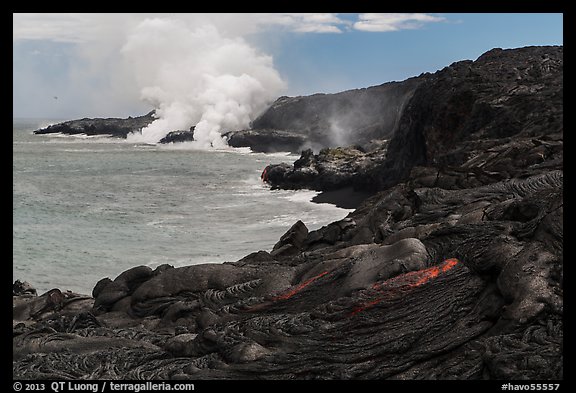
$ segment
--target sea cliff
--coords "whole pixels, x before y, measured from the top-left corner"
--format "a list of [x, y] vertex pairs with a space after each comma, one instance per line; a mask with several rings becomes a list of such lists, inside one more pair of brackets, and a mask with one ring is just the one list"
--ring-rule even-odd
[[[404, 97], [390, 134], [377, 134], [379, 142], [351, 139], [348, 147], [306, 150], [297, 162], [268, 167], [263, 179], [276, 187], [302, 187], [328, 191], [351, 189], [367, 193], [363, 202], [345, 218], [312, 232], [298, 220], [271, 250], [258, 250], [237, 261], [175, 268], [166, 264], [154, 269], [142, 265], [96, 283], [91, 294], [81, 295], [57, 289], [38, 295], [29, 283], [15, 282], [13, 290], [13, 376], [19, 379], [425, 379], [455, 379], [550, 380], [563, 378], [563, 47], [528, 47], [508, 50], [494, 49], [473, 60], [459, 61], [433, 74], [421, 75]], [[301, 104], [282, 97], [256, 124], [267, 129], [289, 128], [279, 110]], [[288, 120], [300, 111], [286, 109]]]

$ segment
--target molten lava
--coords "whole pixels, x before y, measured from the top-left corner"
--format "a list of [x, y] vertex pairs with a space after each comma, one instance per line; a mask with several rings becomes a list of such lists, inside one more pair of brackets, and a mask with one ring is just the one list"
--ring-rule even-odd
[[320, 278], [329, 273], [327, 272], [329, 271], [325, 271], [309, 279], [297, 286], [289, 289], [282, 294], [280, 295], [275, 296], [271, 299], [274, 301], [281, 300], [286, 300], [290, 298], [301, 291], [315, 281]]
[[374, 299], [363, 304], [357, 307], [352, 311], [351, 316], [353, 316], [363, 311], [376, 305], [382, 301], [391, 297], [390, 294], [384, 291], [399, 288], [404, 289], [416, 287], [420, 286], [439, 276], [441, 273], [445, 273], [455, 267], [460, 262], [455, 258], [446, 259], [441, 265], [440, 265], [416, 271], [412, 271], [389, 279], [385, 281], [373, 284], [372, 289], [378, 292], [380, 295]]
[[261, 174], [261, 179], [263, 182], [267, 182], [268, 180], [268, 172], [267, 174], [268, 167], [265, 167], [262, 173]]

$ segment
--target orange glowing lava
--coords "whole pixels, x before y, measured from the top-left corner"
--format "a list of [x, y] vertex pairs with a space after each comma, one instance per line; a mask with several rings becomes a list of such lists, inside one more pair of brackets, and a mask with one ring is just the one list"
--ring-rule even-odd
[[287, 290], [283, 294], [275, 296], [271, 299], [274, 301], [281, 300], [286, 300], [290, 298], [308, 286], [313, 282], [327, 274], [328, 274], [328, 270], [323, 272], [309, 279], [297, 286]]
[[440, 265], [416, 271], [405, 273], [382, 282], [376, 283], [372, 285], [372, 289], [380, 293], [378, 297], [359, 306], [354, 309], [351, 314], [352, 316], [358, 314], [358, 313], [374, 306], [382, 301], [391, 297], [390, 295], [385, 292], [386, 289], [403, 288], [411, 288], [420, 286], [424, 284], [455, 267], [460, 262], [455, 258], [446, 259], [441, 265]]

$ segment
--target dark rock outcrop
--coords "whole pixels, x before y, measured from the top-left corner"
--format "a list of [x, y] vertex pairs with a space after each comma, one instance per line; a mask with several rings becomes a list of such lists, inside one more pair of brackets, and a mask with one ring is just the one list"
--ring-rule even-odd
[[[352, 142], [367, 147], [377, 140], [388, 138], [394, 133], [405, 104], [422, 81], [422, 76], [399, 82], [391, 82], [376, 86], [333, 94], [319, 94], [301, 97], [280, 97], [262, 114], [252, 122], [251, 129], [227, 131], [223, 135], [231, 147], [249, 147], [256, 152], [299, 152], [304, 148], [312, 148], [318, 150], [327, 147], [343, 146]], [[67, 134], [108, 135], [124, 138], [131, 132], [138, 132], [154, 120], [153, 111], [144, 116], [125, 119], [80, 119], [57, 124], [34, 132], [38, 134], [62, 133]], [[167, 143], [189, 141], [193, 141], [193, 130], [177, 130], [169, 133], [158, 142]]]
[[125, 138], [131, 133], [138, 133], [155, 120], [154, 110], [145, 115], [137, 117], [130, 117], [125, 119], [119, 118], [97, 118], [93, 119], [87, 118], [69, 121], [48, 126], [47, 128], [36, 130], [33, 134], [45, 134], [60, 133], [70, 135], [85, 134], [90, 136], [99, 135], [111, 135], [112, 137]]
[[[527, 47], [510, 50], [494, 49], [482, 55], [475, 61], [463, 61], [455, 63], [433, 74], [421, 77], [421, 81], [402, 112], [394, 135], [388, 143], [379, 146], [353, 160], [334, 160], [333, 156], [339, 152], [337, 148], [315, 155], [306, 151], [293, 167], [282, 165], [267, 168], [267, 172], [276, 174], [268, 180], [274, 188], [308, 188], [316, 190], [334, 189], [336, 184], [373, 192], [385, 189], [409, 178], [417, 178], [429, 185], [451, 188], [474, 186], [539, 172], [539, 165], [545, 165], [550, 169], [561, 169], [561, 162], [557, 159], [562, 150], [563, 112], [563, 47]], [[328, 172], [322, 167], [331, 167]], [[329, 179], [324, 180], [325, 172]]]
[[171, 131], [164, 137], [159, 140], [158, 143], [165, 144], [170, 143], [189, 142], [194, 141], [194, 131], [195, 127], [191, 127], [191, 129], [187, 131]]
[[[458, 62], [430, 76], [419, 86], [400, 119], [397, 131], [389, 144], [386, 163], [373, 169], [369, 181], [380, 189], [393, 184], [399, 179], [405, 178], [413, 167], [420, 165], [434, 166], [440, 168], [478, 167], [485, 171], [502, 173], [508, 177], [515, 177], [528, 166], [543, 160], [533, 156], [539, 154], [530, 147], [519, 148], [515, 143], [541, 137], [556, 139], [563, 129], [563, 47], [527, 47], [511, 50], [494, 49], [482, 55], [475, 61]], [[477, 162], [469, 163], [477, 152], [508, 143], [507, 149], [485, 158], [495, 165]], [[533, 162], [528, 163], [524, 160], [495, 160], [497, 155], [523, 149]], [[544, 153], [545, 147], [539, 146], [539, 152]]]
[[293, 255], [297, 253], [302, 250], [304, 244], [308, 234], [308, 229], [303, 222], [299, 220], [286, 232], [274, 246], [272, 252], [269, 254], [274, 257], [284, 255]]
[[[43, 313], [18, 313], [27, 326], [14, 328], [14, 374], [15, 378], [232, 379], [562, 379], [563, 322], [562, 317], [562, 171], [553, 171], [542, 175], [463, 190], [443, 190], [436, 188], [411, 188], [404, 184], [372, 197], [346, 219], [307, 234], [299, 223], [284, 238], [283, 244], [299, 243], [302, 249], [271, 255], [261, 251], [234, 263], [198, 265], [164, 270], [158, 274], [136, 274], [141, 278], [109, 307], [110, 311], [97, 311], [88, 304], [73, 314], [80, 325], [54, 306], [62, 301], [41, 300]], [[101, 290], [94, 301], [101, 304], [106, 291]]]
[[[286, 171], [302, 171], [310, 183], [316, 181], [312, 170], [330, 172], [337, 166], [350, 169], [354, 184], [376, 182], [373, 194], [344, 219], [310, 232], [302, 222], [295, 223], [270, 251], [258, 251], [234, 262], [183, 267], [133, 268], [113, 279], [102, 279], [88, 298], [54, 289], [39, 297], [22, 282], [14, 286], [13, 376], [19, 379], [385, 379], [446, 379], [557, 380], [563, 378], [563, 148], [561, 85], [557, 85], [561, 47], [491, 51], [477, 60], [493, 74], [492, 89], [487, 82], [469, 103], [460, 99], [461, 66], [475, 68], [474, 63], [457, 63], [455, 77], [447, 77], [451, 68], [440, 71], [422, 91], [416, 91], [399, 122], [398, 140], [418, 146], [403, 146], [391, 140], [386, 155], [355, 149], [329, 149], [317, 155], [308, 150], [294, 165], [269, 166], [265, 177], [272, 180]], [[536, 86], [539, 77], [543, 86], [517, 98], [499, 95], [510, 81], [497, 79], [499, 69], [511, 71], [519, 85]], [[497, 105], [489, 111], [503, 111], [501, 119], [477, 115], [485, 101]], [[442, 89], [452, 85], [433, 104], [423, 99], [433, 86]], [[538, 111], [523, 111], [540, 100], [539, 93], [551, 102]], [[510, 59], [525, 59], [525, 74], [510, 67]], [[400, 171], [394, 179], [381, 178], [395, 169]], [[391, 156], [401, 160], [396, 168]], [[451, 100], [449, 90], [460, 98]], [[341, 184], [337, 175], [331, 183]], [[418, 118], [418, 104], [424, 111]]]
[[266, 130], [251, 130], [231, 131], [223, 134], [223, 137], [227, 138], [228, 145], [234, 147], [250, 147], [252, 151], [257, 152], [269, 153], [280, 152], [300, 152], [302, 147], [307, 143], [307, 138], [303, 135], [295, 132], [276, 130]]
[[315, 155], [311, 149], [302, 151], [300, 158], [290, 165], [284, 163], [269, 165], [266, 169], [266, 180], [273, 188], [294, 189], [306, 188], [319, 191], [328, 191], [354, 186], [361, 181], [368, 171], [385, 160], [386, 148], [381, 148], [373, 151], [367, 152], [356, 146], [348, 147], [325, 148]]
[[391, 82], [376, 86], [333, 94], [315, 94], [310, 96], [288, 97], [280, 97], [262, 114], [251, 123], [252, 130], [280, 130], [294, 132], [305, 136], [309, 146], [318, 150], [325, 147], [345, 146], [351, 144], [366, 146], [370, 145], [373, 140], [387, 139], [393, 135], [397, 127], [400, 116], [415, 90], [423, 81], [423, 77], [414, 77], [401, 82]]

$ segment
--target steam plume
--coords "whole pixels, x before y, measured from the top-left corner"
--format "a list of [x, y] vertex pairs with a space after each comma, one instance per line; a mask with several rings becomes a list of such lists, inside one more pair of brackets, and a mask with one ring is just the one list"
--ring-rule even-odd
[[224, 147], [226, 142], [221, 135], [221, 131], [244, 128], [279, 95], [285, 85], [273, 65], [272, 58], [259, 52], [243, 39], [223, 37], [213, 25], [204, 25], [191, 30], [183, 21], [163, 18], [145, 19], [133, 29], [121, 51], [134, 73], [141, 90], [141, 97], [155, 107], [158, 119], [142, 130], [142, 134], [130, 134], [128, 140], [136, 142], [157, 142], [170, 131], [186, 130], [195, 125], [194, 138], [199, 148]]

